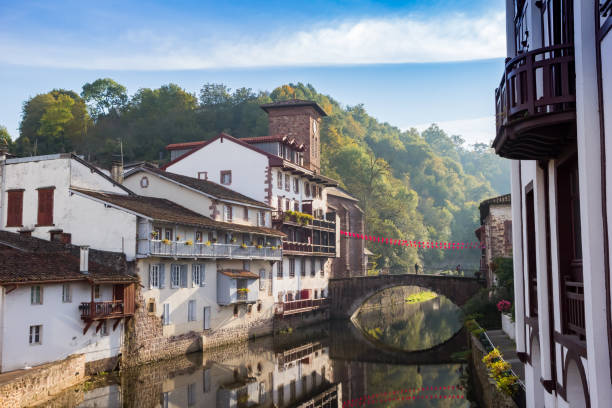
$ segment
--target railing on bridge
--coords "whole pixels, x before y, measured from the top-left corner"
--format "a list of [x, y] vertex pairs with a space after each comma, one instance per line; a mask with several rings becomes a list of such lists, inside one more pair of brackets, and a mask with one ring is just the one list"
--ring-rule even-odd
[[328, 307], [330, 303], [328, 298], [320, 298], [316, 299], [307, 299], [284, 302], [275, 303], [275, 315], [280, 316], [284, 316], [301, 313], [326, 308]]

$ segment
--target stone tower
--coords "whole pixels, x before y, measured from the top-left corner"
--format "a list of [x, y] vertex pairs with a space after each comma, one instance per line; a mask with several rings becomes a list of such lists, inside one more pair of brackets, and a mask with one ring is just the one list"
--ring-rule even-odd
[[294, 99], [285, 101], [262, 105], [261, 108], [268, 113], [269, 121], [269, 135], [274, 136], [286, 136], [295, 139], [299, 144], [304, 144], [306, 148], [304, 154], [304, 166], [318, 174], [320, 171], [320, 128], [321, 118], [327, 115], [319, 105], [312, 101]]

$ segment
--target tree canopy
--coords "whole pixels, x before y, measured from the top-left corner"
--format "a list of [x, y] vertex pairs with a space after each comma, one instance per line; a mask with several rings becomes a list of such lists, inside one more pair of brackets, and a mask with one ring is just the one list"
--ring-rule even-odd
[[[255, 92], [247, 87], [233, 90], [222, 84], [204, 84], [197, 95], [188, 92], [173, 83], [156, 89], [142, 88], [128, 99], [125, 87], [106, 77], [84, 85], [80, 96], [71, 91], [57, 90], [35, 96], [24, 103], [20, 134], [15, 144], [16, 153], [23, 155], [76, 151], [101, 165], [107, 165], [119, 151], [119, 140], [123, 143], [124, 161], [143, 160], [165, 162], [169, 158], [164, 146], [171, 143], [209, 139], [223, 131], [239, 138], [268, 135], [267, 115], [259, 108], [261, 104], [296, 98], [316, 101], [328, 115], [323, 120], [321, 128], [321, 161], [323, 174], [338, 180], [341, 186], [358, 198], [365, 214], [367, 234], [405, 240], [470, 242], [475, 240], [474, 231], [478, 225], [478, 206], [480, 201], [509, 191], [509, 166], [484, 144], [466, 146], [462, 136], [448, 134], [434, 124], [420, 134], [416, 129], [402, 130], [387, 123], [382, 123], [368, 114], [363, 105], [343, 106], [331, 97], [317, 92], [313, 86], [300, 83], [283, 85], [270, 92]], [[393, 246], [368, 242], [368, 246], [392, 271], [402, 271], [416, 263], [422, 264], [426, 269], [461, 263], [464, 268], [477, 265], [480, 254], [478, 250], [450, 251]]]

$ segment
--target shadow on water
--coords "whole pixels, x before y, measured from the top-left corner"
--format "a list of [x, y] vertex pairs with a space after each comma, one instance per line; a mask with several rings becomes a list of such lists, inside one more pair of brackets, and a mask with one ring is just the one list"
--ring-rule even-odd
[[[452, 356], [465, 348], [465, 335], [454, 335], [441, 344], [425, 351], [408, 351], [375, 344], [350, 321], [335, 321], [319, 325], [295, 330], [290, 334], [265, 337], [248, 342], [201, 353], [196, 353], [123, 371], [116, 382], [92, 389], [67, 392], [57, 397], [49, 406], [109, 407], [212, 407], [235, 408], [264, 407], [315, 407], [344, 408], [361, 407], [360, 402], [367, 401], [369, 406], [390, 407], [470, 407], [465, 390], [467, 365]], [[387, 322], [396, 322], [397, 315]]]

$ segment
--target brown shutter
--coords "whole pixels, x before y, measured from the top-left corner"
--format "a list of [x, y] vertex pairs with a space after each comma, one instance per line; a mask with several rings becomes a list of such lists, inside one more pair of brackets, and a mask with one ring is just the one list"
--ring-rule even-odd
[[8, 191], [7, 216], [7, 227], [22, 227], [23, 201], [23, 190], [15, 190], [13, 191]]
[[38, 213], [37, 226], [46, 226], [53, 225], [53, 200], [54, 188], [44, 188], [42, 189], [38, 189]]

